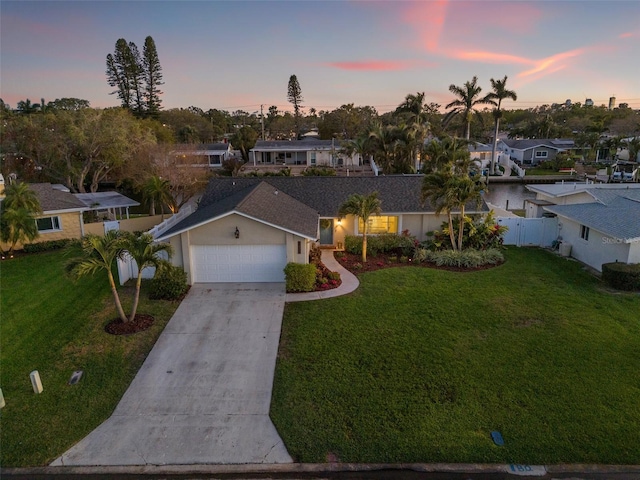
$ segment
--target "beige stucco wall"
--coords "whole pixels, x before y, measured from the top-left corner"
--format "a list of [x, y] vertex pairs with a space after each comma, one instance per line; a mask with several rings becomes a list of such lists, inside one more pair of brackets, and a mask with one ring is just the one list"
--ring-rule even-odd
[[[195, 245], [250, 245], [281, 244], [285, 244], [285, 232], [242, 216], [236, 214], [232, 214], [201, 226], [190, 231], [190, 244]], [[234, 235], [236, 226], [240, 232], [240, 236], [237, 240]]]
[[[424, 241], [428, 238], [426, 233], [430, 231], [438, 230], [443, 222], [447, 220], [446, 215], [441, 215], [417, 213], [415, 214], [396, 214], [399, 216], [398, 233], [402, 233], [402, 231], [407, 230], [420, 241]], [[346, 235], [357, 235], [357, 223], [355, 217], [350, 216], [341, 219], [340, 225], [335, 218], [334, 222], [334, 246], [341, 242], [344, 246], [344, 239]]]

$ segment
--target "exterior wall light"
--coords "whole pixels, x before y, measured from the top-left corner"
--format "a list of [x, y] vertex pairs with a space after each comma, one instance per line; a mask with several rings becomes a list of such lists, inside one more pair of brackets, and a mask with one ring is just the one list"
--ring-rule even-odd
[[240, 235], [240, 233], [238, 227], [236, 227], [235, 230], [234, 234], [236, 239], [239, 239]]

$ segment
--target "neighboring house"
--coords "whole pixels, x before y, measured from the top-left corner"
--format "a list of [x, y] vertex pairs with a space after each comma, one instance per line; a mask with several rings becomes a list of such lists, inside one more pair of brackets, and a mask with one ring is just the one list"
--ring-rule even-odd
[[[420, 198], [423, 176], [411, 176], [349, 177], [263, 177], [215, 178], [211, 180], [198, 208], [194, 213], [158, 235], [156, 240], [170, 242], [174, 248], [173, 264], [184, 267], [190, 284], [204, 282], [264, 282], [284, 280], [283, 269], [288, 262], [307, 263], [311, 245], [317, 241], [323, 246], [343, 247], [345, 235], [359, 235], [363, 228], [362, 221], [352, 217], [338, 217], [339, 206], [352, 194], [367, 194], [377, 191], [381, 200], [382, 214], [369, 219], [369, 234], [407, 232], [425, 241], [427, 232], [439, 229], [446, 216], [437, 216], [429, 203], [423, 204]], [[484, 205], [467, 205], [467, 213], [486, 213], [489, 209]]]
[[527, 216], [555, 215], [558, 219], [558, 236], [562, 242], [571, 246], [571, 256], [601, 272], [602, 264], [610, 262], [640, 263], [640, 184], [621, 185], [617, 184], [566, 184], [530, 185], [526, 187], [537, 194], [537, 199], [528, 202], [526, 208]]
[[232, 157], [232, 148], [230, 143], [221, 143], [194, 145], [183, 145], [179, 146], [171, 153], [176, 159], [178, 165], [182, 162], [186, 165], [197, 167], [221, 168], [224, 161]]
[[534, 166], [544, 161], [555, 159], [558, 153], [571, 151], [576, 148], [574, 141], [570, 139], [523, 139], [519, 140], [511, 139], [502, 139], [498, 141], [498, 150], [508, 155], [510, 159], [521, 164]]
[[259, 140], [250, 151], [250, 163], [254, 166], [272, 165], [293, 166], [304, 166], [313, 167], [317, 166], [338, 167], [354, 167], [362, 164], [358, 154], [350, 156], [345, 154], [339, 140], [321, 140], [311, 137], [307, 137], [301, 140], [263, 141]]
[[[84, 228], [82, 214], [87, 208], [84, 203], [71, 194], [67, 188], [62, 185], [53, 185], [49, 183], [35, 183], [28, 186], [35, 192], [39, 200], [42, 211], [42, 214], [36, 216], [39, 235], [32, 243], [39, 243], [49, 241], [65, 239], [80, 239], [84, 234]], [[17, 245], [16, 249], [21, 249], [23, 245]]]

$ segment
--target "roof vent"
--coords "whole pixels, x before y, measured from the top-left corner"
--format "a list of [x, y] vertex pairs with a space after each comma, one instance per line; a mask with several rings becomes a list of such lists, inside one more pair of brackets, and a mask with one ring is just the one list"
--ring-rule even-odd
[[274, 195], [278, 195], [279, 191], [278, 193], [278, 190], [275, 190], [274, 193]]

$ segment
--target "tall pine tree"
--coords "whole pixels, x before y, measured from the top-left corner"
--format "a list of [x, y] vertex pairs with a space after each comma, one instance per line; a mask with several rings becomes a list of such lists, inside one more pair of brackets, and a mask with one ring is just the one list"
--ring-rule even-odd
[[299, 137], [300, 131], [299, 121], [301, 108], [302, 108], [303, 96], [302, 98], [301, 88], [296, 75], [291, 75], [288, 84], [288, 93], [287, 97], [289, 102], [293, 105], [294, 109], [296, 137]]
[[161, 100], [159, 96], [163, 93], [158, 88], [162, 83], [162, 69], [159, 61], [155, 44], [152, 37], [148, 36], [145, 41], [142, 57], [134, 42], [128, 42], [122, 38], [117, 41], [114, 53], [107, 55], [106, 62], [107, 68], [106, 72], [108, 85], [117, 88], [110, 94], [117, 94], [123, 108], [129, 109], [137, 116], [157, 116], [160, 109]]
[[146, 83], [145, 90], [145, 99], [147, 116], [157, 116], [161, 107], [161, 100], [159, 96], [164, 92], [160, 91], [159, 86], [165, 84], [162, 80], [162, 70], [154, 41], [150, 35], [145, 40], [143, 52], [143, 62], [144, 78]]

